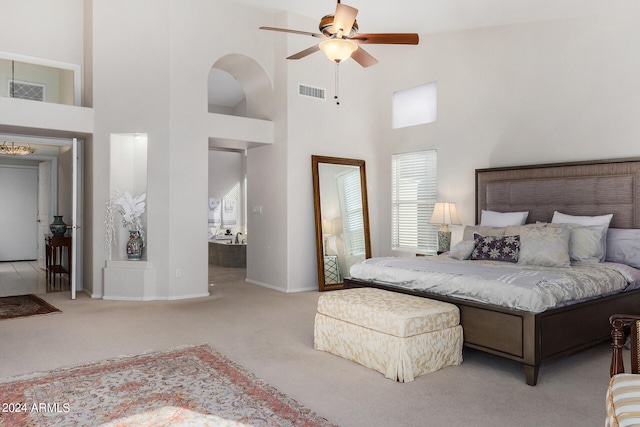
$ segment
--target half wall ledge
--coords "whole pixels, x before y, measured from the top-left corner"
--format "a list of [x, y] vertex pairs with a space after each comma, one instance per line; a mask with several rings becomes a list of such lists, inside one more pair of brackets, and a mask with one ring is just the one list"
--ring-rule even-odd
[[151, 262], [145, 261], [110, 260], [106, 262], [106, 266], [103, 270], [103, 277], [104, 289], [102, 298], [106, 300], [147, 301], [158, 299], [156, 293], [156, 271], [153, 267]]

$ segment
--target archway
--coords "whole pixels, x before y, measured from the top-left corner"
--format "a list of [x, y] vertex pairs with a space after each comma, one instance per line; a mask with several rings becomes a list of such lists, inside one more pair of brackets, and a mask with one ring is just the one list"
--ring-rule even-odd
[[214, 113], [225, 114], [263, 120], [271, 120], [273, 116], [274, 94], [270, 79], [265, 70], [252, 58], [239, 54], [229, 54], [217, 60], [210, 70], [208, 78], [208, 111]]

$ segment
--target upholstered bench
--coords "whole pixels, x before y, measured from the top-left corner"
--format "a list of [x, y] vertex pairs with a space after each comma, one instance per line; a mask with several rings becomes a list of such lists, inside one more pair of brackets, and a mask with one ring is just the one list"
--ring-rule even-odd
[[452, 365], [459, 365], [462, 361], [463, 332], [459, 322], [459, 310], [455, 305], [420, 297], [371, 288], [355, 288], [324, 293], [319, 297], [314, 329], [314, 347], [353, 361], [382, 373], [388, 378], [402, 382], [411, 382], [416, 377]]

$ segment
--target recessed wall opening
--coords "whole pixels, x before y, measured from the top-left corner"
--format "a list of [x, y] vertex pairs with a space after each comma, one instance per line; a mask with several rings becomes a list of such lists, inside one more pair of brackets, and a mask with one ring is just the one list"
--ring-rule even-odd
[[80, 73], [81, 69], [79, 65], [9, 53], [0, 51], [0, 82], [4, 82], [0, 86], [0, 96], [69, 105], [80, 105], [81, 83]]
[[437, 119], [437, 82], [435, 81], [406, 89], [397, 91], [393, 93], [392, 102], [392, 128], [395, 129], [435, 122]]
[[268, 73], [253, 59], [244, 55], [236, 54], [230, 54], [222, 57], [215, 62], [208, 73], [208, 112], [213, 113], [237, 116], [262, 120], [271, 120], [273, 113], [274, 97], [273, 90]]
[[238, 116], [247, 116], [247, 110], [246, 95], [240, 83], [229, 73], [220, 69], [212, 68], [209, 74], [208, 83], [208, 112], [222, 114]]
[[[147, 192], [147, 153], [148, 137], [146, 133], [132, 133], [128, 134], [111, 134], [110, 167], [110, 196], [123, 195], [127, 192], [133, 197], [137, 197]], [[110, 249], [110, 259], [117, 260], [124, 260], [128, 258], [127, 254], [126, 243], [129, 238], [129, 230], [122, 226], [122, 220], [119, 213], [114, 223], [114, 242]], [[140, 219], [144, 231], [146, 231], [146, 208]], [[146, 251], [143, 251], [143, 259], [146, 259]], [[146, 244], [147, 236], [144, 236]]]

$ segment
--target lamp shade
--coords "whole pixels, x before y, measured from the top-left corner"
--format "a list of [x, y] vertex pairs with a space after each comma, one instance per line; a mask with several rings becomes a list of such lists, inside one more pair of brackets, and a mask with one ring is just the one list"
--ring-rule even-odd
[[332, 223], [330, 219], [322, 219], [322, 231], [324, 236], [329, 236], [333, 235], [333, 230]]
[[358, 45], [350, 40], [339, 38], [333, 38], [322, 41], [319, 45], [320, 49], [324, 52], [328, 59], [338, 63], [350, 58], [351, 54], [358, 49]]
[[432, 216], [429, 222], [431, 224], [444, 224], [461, 225], [460, 219], [459, 219], [455, 203], [447, 202], [436, 202], [434, 208]]

